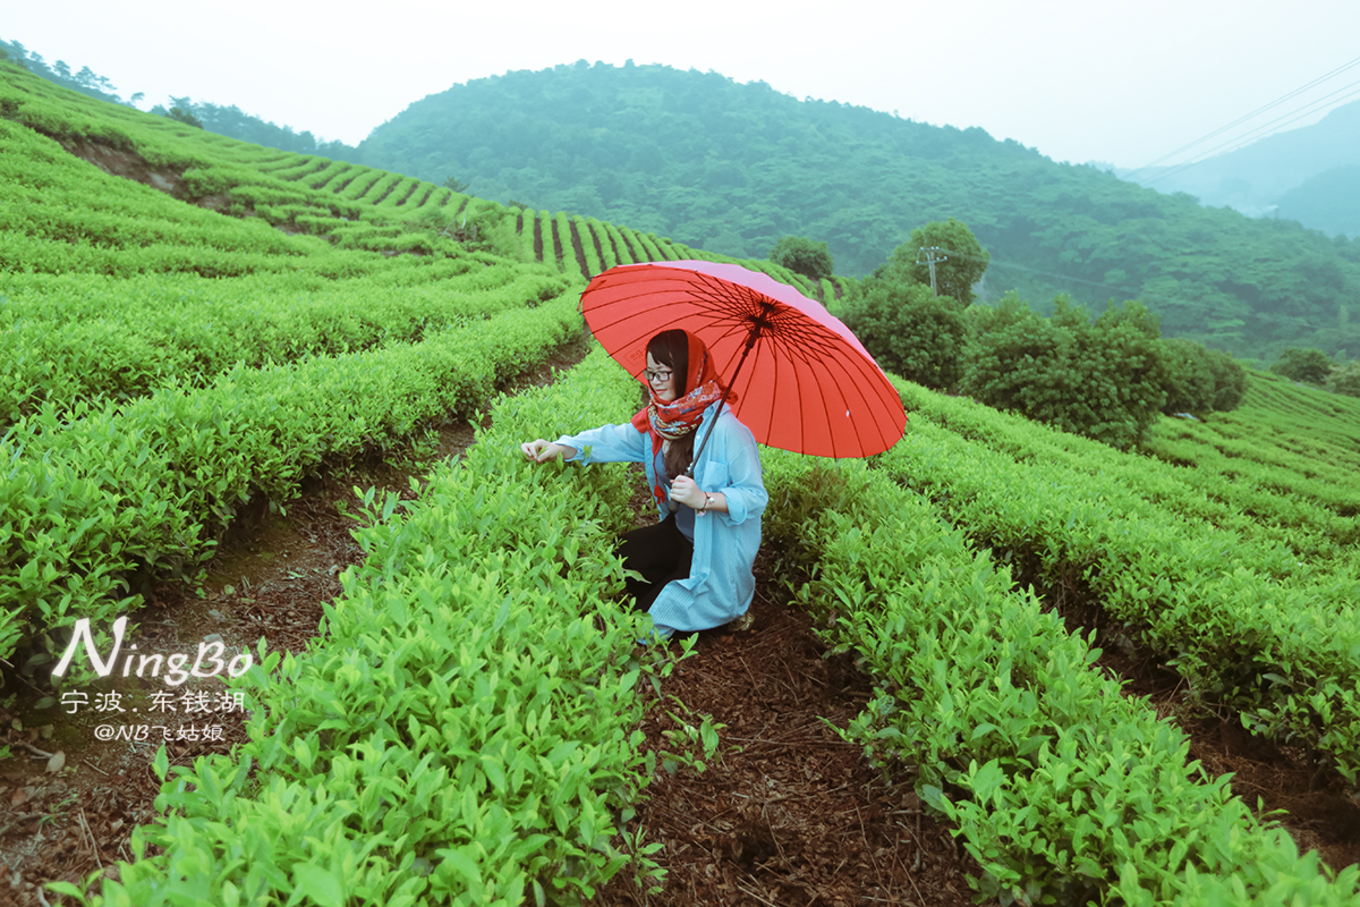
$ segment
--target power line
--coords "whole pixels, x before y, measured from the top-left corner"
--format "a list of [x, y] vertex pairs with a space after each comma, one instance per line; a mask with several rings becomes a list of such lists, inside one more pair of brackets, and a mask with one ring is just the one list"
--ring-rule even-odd
[[[1314, 113], [1321, 108], [1315, 107], [1311, 109], [1297, 108], [1265, 124], [1242, 136], [1232, 139], [1205, 152], [1195, 159], [1175, 166], [1140, 184], [1146, 187], [1166, 178], [1180, 173], [1187, 169], [1212, 157], [1226, 146], [1235, 144], [1234, 151], [1254, 141], [1259, 135], [1283, 120], [1285, 126]], [[1307, 103], [1305, 107], [1320, 104], [1339, 92], [1360, 86], [1360, 79], [1319, 99]], [[1337, 100], [1335, 107], [1352, 97], [1360, 95], [1360, 88]]]
[[982, 258], [953, 250], [935, 246], [935, 251], [985, 264], [989, 267], [994, 266], [1017, 269], [1067, 282], [1081, 283], [1131, 296], [1138, 292], [1126, 288], [1114, 287], [1106, 284], [1040, 270], [1006, 261], [999, 261], [989, 258]]
[[1339, 67], [1300, 86], [1253, 111], [1159, 158], [1151, 163], [1126, 174], [1123, 178], [1132, 180], [1132, 175], [1148, 169], [1192, 147], [1217, 136], [1266, 111], [1339, 74], [1360, 64], [1360, 56]]

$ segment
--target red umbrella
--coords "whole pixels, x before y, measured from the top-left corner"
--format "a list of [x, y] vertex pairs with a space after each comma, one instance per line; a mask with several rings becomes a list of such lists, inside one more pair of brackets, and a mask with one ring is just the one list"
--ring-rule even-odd
[[680, 327], [702, 338], [735, 399], [730, 407], [760, 443], [787, 450], [827, 457], [862, 457], [885, 451], [904, 435], [906, 415], [899, 395], [855, 336], [822, 306], [769, 276], [734, 265], [697, 260], [617, 266], [595, 276], [582, 296], [582, 311], [595, 337], [629, 373], [640, 379], [645, 368], [645, 345], [657, 332]]

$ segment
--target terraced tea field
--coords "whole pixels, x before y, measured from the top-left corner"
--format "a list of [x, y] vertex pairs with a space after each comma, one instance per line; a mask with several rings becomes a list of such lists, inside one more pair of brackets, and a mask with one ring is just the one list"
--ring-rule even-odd
[[[955, 904], [975, 891], [1003, 903], [1357, 904], [1360, 641], [1355, 617], [1360, 407], [1257, 374], [1242, 409], [1204, 423], [1164, 420], [1148, 454], [1127, 454], [900, 381], [911, 424], [896, 448], [869, 461], [828, 461], [763, 450], [769, 497], [756, 629], [640, 648], [648, 619], [624, 613], [614, 539], [636, 520], [635, 477], [624, 467], [532, 468], [516, 454], [518, 441], [629, 418], [637, 385], [597, 349], [556, 379], [544, 370], [584, 344], [577, 300], [586, 276], [617, 263], [717, 256], [586, 217], [500, 206], [394, 174], [250, 146], [63, 92], [0, 63], [0, 416], [5, 474], [0, 487], [0, 654], [5, 660], [1, 852], [13, 893], [31, 903], [171, 904], [832, 903], [863, 899]], [[1308, 774], [1311, 812], [1269, 817], [1202, 761], [1206, 715], [1239, 733], [1220, 751], [1265, 750], [1280, 772]], [[122, 738], [134, 775], [101, 767], [71, 715], [120, 704], [159, 710], [172, 739]], [[88, 619], [104, 652], [124, 615], [129, 648], [105, 680], [80, 659], [55, 686], [51, 671], [76, 621]], [[251, 665], [237, 678], [165, 682], [159, 654], [203, 643]], [[231, 579], [251, 541], [277, 565], [267, 579]], [[345, 497], [356, 523], [332, 512], [340, 477], [379, 479]], [[215, 740], [197, 728], [207, 693], [228, 714]], [[833, 281], [812, 286], [767, 263], [751, 263], [821, 299], [839, 292]], [[402, 463], [414, 482], [384, 482], [383, 458]], [[139, 786], [158, 794], [153, 808], [114, 795]], [[455, 445], [430, 432], [479, 426]], [[1119, 669], [1157, 698], [1129, 694]]]

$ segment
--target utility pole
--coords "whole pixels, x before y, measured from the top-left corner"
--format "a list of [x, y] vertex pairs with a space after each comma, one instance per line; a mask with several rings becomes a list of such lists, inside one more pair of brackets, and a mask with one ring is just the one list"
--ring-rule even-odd
[[934, 295], [938, 297], [935, 264], [949, 260], [942, 253], [942, 248], [937, 246], [931, 247], [922, 247], [918, 249], [918, 255], [917, 264], [926, 263], [929, 268], [931, 289]]

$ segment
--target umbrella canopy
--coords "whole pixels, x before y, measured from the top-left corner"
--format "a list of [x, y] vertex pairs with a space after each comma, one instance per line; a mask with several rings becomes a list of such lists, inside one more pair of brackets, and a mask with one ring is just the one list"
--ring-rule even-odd
[[647, 342], [659, 332], [679, 327], [702, 338], [735, 398], [729, 405], [760, 443], [791, 451], [829, 457], [862, 457], [885, 451], [904, 435], [906, 415], [899, 395], [854, 335], [822, 306], [769, 276], [734, 265], [699, 260], [617, 266], [596, 276], [582, 295], [582, 312], [595, 337], [630, 374], [642, 380]]

